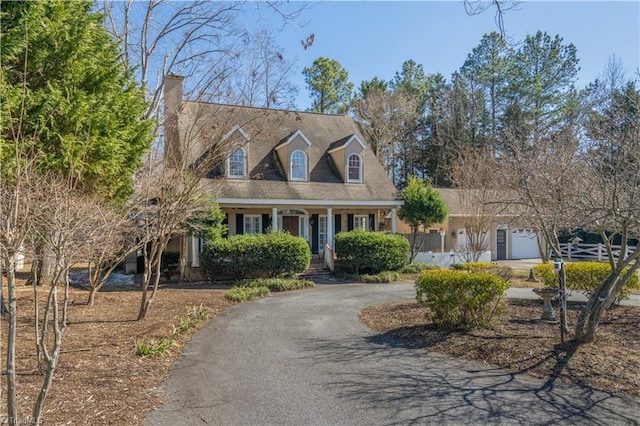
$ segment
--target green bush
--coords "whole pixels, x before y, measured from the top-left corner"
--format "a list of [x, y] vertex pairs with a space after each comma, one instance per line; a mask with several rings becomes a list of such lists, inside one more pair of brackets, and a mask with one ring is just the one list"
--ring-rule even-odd
[[451, 270], [464, 270], [464, 266], [463, 264], [455, 263], [453, 264], [451, 264], [450, 267]]
[[234, 287], [225, 293], [224, 297], [229, 300], [236, 302], [244, 302], [253, 299], [253, 298], [265, 296], [269, 294], [269, 289], [264, 286], [243, 286], [241, 287]]
[[210, 281], [220, 277], [243, 279], [249, 276], [262, 276], [275, 277], [303, 272], [308, 268], [311, 260], [311, 252], [309, 246], [303, 238], [280, 232], [276, 232], [268, 234], [242, 235], [229, 237], [228, 239], [219, 239], [206, 245], [201, 256], [201, 268]]
[[490, 273], [499, 276], [507, 282], [511, 280], [513, 273], [512, 269], [507, 266], [501, 266], [495, 262], [468, 262], [462, 265], [463, 269], [473, 273], [474, 272], [481, 272]]
[[416, 298], [418, 302], [425, 305], [429, 310], [425, 317], [433, 322], [436, 326], [461, 329], [470, 329], [481, 326], [487, 326], [496, 312], [501, 309], [503, 296], [509, 286], [503, 279], [495, 275], [487, 273], [468, 273], [463, 271], [447, 270], [435, 270], [433, 271], [425, 271], [416, 281]]
[[[584, 292], [588, 295], [604, 282], [611, 272], [611, 268], [608, 263], [596, 262], [578, 262], [576, 263], [565, 263], [564, 266], [566, 278], [566, 285], [568, 289]], [[554, 267], [552, 263], [547, 263], [533, 266], [534, 275], [543, 281], [546, 286], [554, 288], [558, 288], [558, 274], [554, 271]], [[640, 281], [637, 274], [634, 274], [620, 294], [622, 298], [628, 297], [628, 288], [640, 288]]]
[[360, 275], [360, 281], [364, 283], [391, 283], [398, 280], [400, 276], [398, 272], [392, 271], [384, 271], [376, 275]]
[[312, 287], [315, 285], [312, 281], [306, 280], [279, 278], [259, 278], [255, 279], [242, 280], [236, 283], [236, 286], [243, 287], [257, 287], [262, 286], [266, 287], [273, 292], [278, 292], [294, 290]]
[[414, 263], [403, 266], [399, 272], [407, 274], [419, 273], [425, 270], [429, 270], [440, 269], [438, 265], [427, 263]]
[[338, 265], [350, 273], [376, 273], [387, 270], [392, 271], [401, 269], [408, 262], [410, 251], [409, 241], [401, 235], [378, 233], [359, 229], [348, 232], [341, 232], [336, 235], [335, 242]]

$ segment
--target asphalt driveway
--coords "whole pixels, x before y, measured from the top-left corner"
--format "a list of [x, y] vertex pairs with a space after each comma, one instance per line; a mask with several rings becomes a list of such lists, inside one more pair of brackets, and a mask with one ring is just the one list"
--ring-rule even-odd
[[637, 424], [640, 420], [640, 403], [589, 389], [565, 386], [550, 380], [544, 381], [467, 361], [454, 360], [427, 350], [411, 348], [377, 335], [359, 322], [358, 315], [362, 308], [375, 304], [414, 298], [412, 284], [396, 285], [349, 284], [345, 285], [320, 285], [315, 288], [282, 294], [238, 305], [212, 320], [186, 347], [184, 357], [174, 365], [163, 389], [165, 404], [147, 416], [147, 425], [336, 425], [425, 424]]

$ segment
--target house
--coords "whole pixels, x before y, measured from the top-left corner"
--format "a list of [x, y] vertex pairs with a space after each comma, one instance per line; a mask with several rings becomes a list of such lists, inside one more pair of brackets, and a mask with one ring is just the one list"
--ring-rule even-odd
[[[464, 190], [449, 188], [436, 188], [448, 208], [448, 216], [444, 223], [431, 225], [428, 229], [421, 230], [424, 234], [423, 251], [446, 253], [454, 252], [458, 253], [459, 261], [464, 261], [466, 253], [470, 250], [469, 245], [471, 228], [486, 230], [483, 243], [484, 249], [490, 252], [491, 260], [523, 259], [540, 257], [539, 244], [540, 238], [532, 225], [518, 221], [518, 216], [512, 212], [513, 208], [498, 204], [486, 209], [481, 206], [477, 199], [484, 197], [496, 198], [494, 194], [474, 194], [470, 198]], [[397, 225], [398, 233], [409, 235], [411, 231], [408, 225], [400, 221]]]
[[[335, 234], [341, 231], [363, 228], [377, 231], [382, 230], [385, 216], [390, 216], [389, 231], [395, 232], [396, 210], [402, 203], [401, 195], [389, 179], [355, 123], [349, 116], [234, 106], [183, 100], [182, 78], [168, 75], [165, 79], [165, 154], [168, 162], [177, 156], [187, 157], [182, 159], [194, 164], [219, 143], [226, 144], [227, 157], [219, 159], [202, 183], [202, 190], [216, 200], [225, 213], [230, 235], [263, 233], [270, 229], [283, 230], [306, 239], [313, 253], [321, 254], [327, 246], [332, 248]], [[198, 267], [199, 242], [193, 237], [190, 246], [190, 266]]]

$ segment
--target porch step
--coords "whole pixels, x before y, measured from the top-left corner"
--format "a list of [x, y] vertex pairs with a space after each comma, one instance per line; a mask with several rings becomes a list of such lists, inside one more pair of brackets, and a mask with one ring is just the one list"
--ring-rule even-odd
[[299, 275], [300, 278], [305, 279], [309, 279], [313, 280], [315, 278], [326, 278], [330, 276], [330, 271], [326, 268], [325, 268], [323, 259], [319, 259], [313, 258], [310, 265], [306, 271]]

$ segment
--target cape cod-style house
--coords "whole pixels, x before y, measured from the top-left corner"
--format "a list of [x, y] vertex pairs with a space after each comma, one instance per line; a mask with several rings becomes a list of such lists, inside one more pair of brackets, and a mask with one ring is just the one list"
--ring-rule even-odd
[[[217, 163], [202, 183], [202, 190], [216, 200], [225, 213], [230, 235], [266, 232], [270, 229], [283, 230], [306, 239], [313, 253], [321, 254], [326, 246], [332, 249], [335, 234], [356, 228], [396, 231], [396, 210], [402, 203], [401, 195], [389, 179], [352, 118], [346, 115], [312, 113], [226, 105], [183, 100], [182, 78], [168, 75], [165, 79], [165, 154], [168, 158], [178, 155], [188, 156], [187, 161], [195, 163], [217, 143], [229, 144], [228, 156]], [[199, 240], [192, 238], [189, 247], [190, 266], [198, 267]]]

